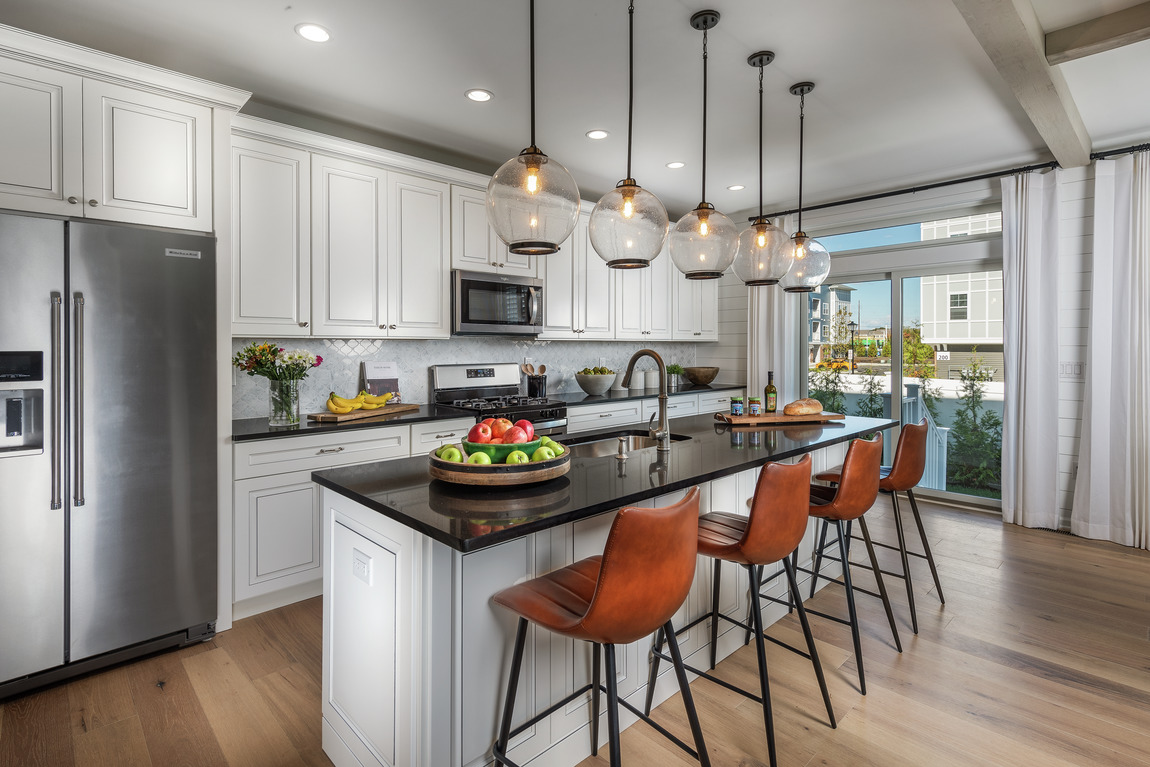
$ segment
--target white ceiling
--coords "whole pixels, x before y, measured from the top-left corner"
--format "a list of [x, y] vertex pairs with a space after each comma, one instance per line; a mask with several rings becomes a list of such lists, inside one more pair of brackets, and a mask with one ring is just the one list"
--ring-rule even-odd
[[[675, 217], [699, 202], [701, 121], [701, 35], [686, 23], [693, 11], [712, 6], [723, 15], [709, 42], [711, 75], [707, 199], [723, 211], [747, 210], [757, 203], [757, 71], [745, 62], [754, 50], [773, 49], [778, 59], [766, 69], [766, 207], [793, 207], [797, 192], [797, 100], [786, 89], [796, 81], [812, 79], [818, 87], [807, 99], [806, 201], [812, 203], [1051, 159], [1046, 147], [950, 0], [637, 0], [635, 178], [663, 198]], [[400, 136], [475, 158], [490, 171], [528, 144], [526, 0], [2, 0], [0, 22], [249, 90], [261, 101]], [[626, 124], [626, 0], [537, 0], [538, 146], [573, 171], [586, 199], [595, 199], [624, 176]], [[1150, 72], [1150, 40], [1061, 65], [1096, 150], [1150, 138], [1150, 99], [1143, 98], [1145, 74]], [[1139, 0], [1033, 0], [1041, 25], [1048, 31], [1137, 4]], [[331, 29], [332, 42], [317, 46], [294, 35], [294, 26], [306, 20]], [[469, 102], [462, 93], [472, 87], [488, 88], [496, 97], [485, 105]], [[583, 134], [594, 127], [611, 131], [609, 139], [592, 142]], [[688, 163], [682, 171], [665, 168], [672, 159]], [[740, 193], [725, 189], [736, 182], [747, 185]]]

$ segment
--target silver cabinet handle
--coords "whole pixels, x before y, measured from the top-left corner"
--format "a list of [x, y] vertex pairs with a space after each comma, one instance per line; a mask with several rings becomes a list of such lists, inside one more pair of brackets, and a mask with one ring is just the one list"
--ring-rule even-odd
[[334, 448], [324, 448], [317, 451], [317, 455], [333, 454], [337, 454], [344, 451], [345, 447], [342, 446]]
[[84, 296], [80, 293], [74, 293], [75, 332], [75, 400], [76, 404], [75, 427], [75, 473], [74, 506], [85, 506], [84, 489], [84, 428], [85, 422], [84, 397]]
[[450, 438], [456, 436], [455, 432], [445, 434], [436, 434], [434, 439], [441, 439]]
[[88, 201], [88, 205], [93, 208], [98, 206], [99, 203], [98, 203], [96, 199], [89, 199]]
[[610, 413], [602, 413], [597, 416], [600, 418], [608, 418], [612, 416], [612, 414]]
[[67, 198], [67, 202], [74, 205], [79, 203], [79, 199], [74, 196], [70, 196]]
[[298, 323], [299, 327], [303, 328], [307, 328], [309, 326], [309, 322], [305, 321], [302, 321]]
[[51, 357], [50, 361], [52, 382], [51, 407], [52, 428], [51, 435], [51, 507], [54, 511], [63, 507], [62, 489], [62, 416], [62, 345], [61, 341], [62, 297], [59, 292], [51, 292]]

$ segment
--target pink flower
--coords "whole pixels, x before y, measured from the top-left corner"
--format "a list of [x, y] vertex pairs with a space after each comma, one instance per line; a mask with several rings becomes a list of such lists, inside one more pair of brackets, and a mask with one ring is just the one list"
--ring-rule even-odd
[[323, 360], [322, 356], [317, 355], [316, 360], [316, 361], [313, 366], [314, 367], [318, 367], [323, 361]]

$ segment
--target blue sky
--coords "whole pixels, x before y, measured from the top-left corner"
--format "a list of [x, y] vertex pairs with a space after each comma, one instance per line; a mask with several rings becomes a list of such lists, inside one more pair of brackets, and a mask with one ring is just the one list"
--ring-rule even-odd
[[[816, 238], [831, 252], [878, 247], [921, 241], [921, 227], [918, 223]], [[860, 283], [848, 283], [856, 289], [852, 296], [852, 314], [862, 329], [891, 326], [891, 296], [889, 280]], [[920, 278], [903, 280], [903, 323], [909, 327], [921, 319]]]

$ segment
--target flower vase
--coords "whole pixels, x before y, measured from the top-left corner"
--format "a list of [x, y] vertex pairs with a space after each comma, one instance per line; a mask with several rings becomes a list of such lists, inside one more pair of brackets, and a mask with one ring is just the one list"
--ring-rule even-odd
[[299, 397], [299, 380], [281, 380], [269, 379], [269, 426], [275, 427], [298, 426], [300, 422]]

